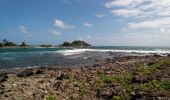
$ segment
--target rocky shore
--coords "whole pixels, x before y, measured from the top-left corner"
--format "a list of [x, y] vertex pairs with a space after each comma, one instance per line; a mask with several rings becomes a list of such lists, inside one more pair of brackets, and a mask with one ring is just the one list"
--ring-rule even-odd
[[17, 73], [0, 73], [0, 100], [168, 100], [170, 97], [170, 56], [164, 57], [153, 55], [149, 56], [132, 56], [120, 57], [115, 59], [109, 58], [104, 59], [104, 62], [99, 64], [95, 64], [91, 66], [84, 66], [77, 68], [78, 67], [72, 68], [57, 68], [52, 66], [47, 67], [33, 68], [28, 68], [24, 70]]

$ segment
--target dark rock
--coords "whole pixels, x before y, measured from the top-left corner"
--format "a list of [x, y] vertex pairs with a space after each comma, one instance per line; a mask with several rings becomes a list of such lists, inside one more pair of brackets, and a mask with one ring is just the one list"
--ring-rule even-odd
[[152, 56], [157, 57], [162, 57], [162, 56], [158, 54], [155, 54]]
[[131, 100], [135, 100], [140, 99], [142, 98], [144, 94], [143, 95], [143, 91], [140, 91], [138, 92], [133, 95], [132, 94]]
[[142, 83], [144, 79], [143, 78], [141, 75], [134, 75], [134, 77], [132, 79], [132, 83]]
[[59, 81], [53, 84], [53, 88], [56, 90], [58, 90], [62, 83], [63, 82]]
[[30, 76], [34, 74], [33, 69], [27, 69], [17, 74], [18, 77], [25, 77]]
[[150, 66], [154, 64], [156, 63], [154, 62], [150, 62], [149, 61], [148, 66]]
[[45, 72], [42, 70], [38, 69], [35, 74], [43, 74]]
[[8, 77], [7, 73], [4, 73], [0, 74], [0, 82], [3, 82], [7, 80], [8, 78]]
[[167, 57], [170, 57], [170, 54], [168, 54]]
[[114, 95], [115, 97], [115, 93], [111, 91], [103, 89], [99, 89], [98, 91], [97, 89], [97, 97], [99, 97], [107, 100], [111, 100], [113, 97]]
[[57, 80], [69, 79], [69, 75], [64, 73], [60, 73], [62, 74], [58, 75]]
[[93, 67], [99, 67], [99, 64], [94, 64]]

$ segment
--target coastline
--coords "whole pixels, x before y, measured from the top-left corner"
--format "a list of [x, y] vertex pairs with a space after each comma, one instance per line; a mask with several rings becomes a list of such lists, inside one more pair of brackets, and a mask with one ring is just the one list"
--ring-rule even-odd
[[[26, 68], [21, 70], [17, 73], [10, 73], [6, 74], [1, 72], [0, 80], [1, 78], [0, 87], [0, 99], [12, 99], [17, 100], [28, 99], [39, 100], [39, 98], [49, 100], [46, 98], [50, 97], [55, 98], [54, 100], [59, 100], [64, 99], [68, 100], [73, 99], [73, 100], [78, 99], [84, 100], [95, 99], [112, 99], [119, 100], [124, 98], [129, 99], [154, 99], [160, 98], [165, 99], [170, 97], [170, 91], [161, 86], [162, 82], [169, 81], [170, 77], [169, 75], [170, 69], [170, 57], [157, 55], [148, 55], [144, 56], [132, 56], [118, 57], [114, 59], [110, 58], [105, 58], [97, 62], [100, 62], [93, 65], [77, 67], [56, 67], [52, 66], [31, 68]], [[139, 69], [145, 66], [147, 71]], [[164, 63], [160, 62], [164, 60]], [[112, 55], [112, 53], [109, 54]], [[147, 85], [147, 87], [144, 86]]]

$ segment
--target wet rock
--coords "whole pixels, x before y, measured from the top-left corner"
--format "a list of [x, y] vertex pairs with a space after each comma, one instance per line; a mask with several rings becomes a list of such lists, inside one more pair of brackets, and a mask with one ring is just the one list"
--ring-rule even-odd
[[170, 54], [168, 54], [167, 57], [170, 57]]
[[160, 55], [155, 53], [153, 56], [156, 57], [163, 57]]
[[94, 64], [93, 67], [99, 67], [99, 64]]
[[33, 75], [34, 73], [32, 69], [27, 69], [17, 74], [18, 77], [25, 77]]
[[7, 80], [8, 78], [8, 74], [7, 73], [4, 73], [0, 74], [0, 82], [3, 82]]

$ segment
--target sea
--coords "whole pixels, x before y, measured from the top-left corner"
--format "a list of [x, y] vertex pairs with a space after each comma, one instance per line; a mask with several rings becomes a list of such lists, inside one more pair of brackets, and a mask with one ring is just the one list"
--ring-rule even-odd
[[65, 66], [70, 65], [74, 66], [77, 65], [82, 65], [86, 63], [87, 61], [87, 59], [78, 57], [77, 55], [79, 55], [85, 52], [114, 52], [133, 53], [148, 54], [152, 53], [159, 54], [170, 54], [170, 47], [159, 47], [133, 46], [94, 46], [96, 47], [82, 48], [61, 48], [57, 47], [45, 48], [41, 47], [23, 48], [0, 48], [0, 69], [11, 68], [20, 68], [29, 67], [46, 66], [61, 65]]

